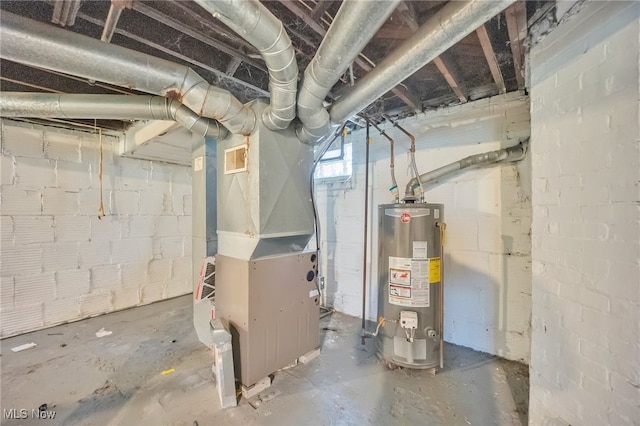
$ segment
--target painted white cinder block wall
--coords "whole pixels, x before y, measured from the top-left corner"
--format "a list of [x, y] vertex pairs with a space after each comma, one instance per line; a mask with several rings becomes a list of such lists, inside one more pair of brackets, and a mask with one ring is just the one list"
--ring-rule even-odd
[[99, 219], [100, 185], [98, 177], [99, 138], [90, 132], [72, 131], [3, 120], [1, 134], [0, 226], [1, 232], [0, 273], [0, 336], [5, 337], [91, 316], [140, 305], [191, 292], [191, 169], [187, 167], [119, 157], [117, 153], [118, 139], [112, 136], [103, 137], [103, 198], [106, 217]]
[[[445, 337], [447, 341], [516, 360], [529, 362], [531, 304], [530, 239], [531, 210], [530, 201], [530, 162], [528, 157], [520, 164], [473, 170], [457, 176], [427, 193], [427, 201], [444, 204], [447, 233], [445, 252]], [[401, 125], [416, 136], [416, 158], [419, 169], [423, 173], [467, 156], [517, 144], [520, 139], [527, 138], [530, 130], [528, 98], [515, 93], [430, 112], [402, 121]], [[348, 183], [317, 184], [318, 209], [320, 217], [323, 254], [323, 271], [326, 277], [325, 302], [340, 311], [358, 317], [361, 313], [362, 293], [365, 131], [357, 131], [345, 138], [354, 145], [354, 175]], [[372, 321], [377, 317], [377, 205], [394, 201], [388, 190], [390, 186], [388, 142], [373, 129], [371, 149], [370, 182], [373, 194], [370, 198], [367, 316]], [[409, 139], [396, 129], [387, 124], [383, 127], [396, 141], [396, 174], [402, 194], [410, 177], [406, 153], [409, 147]]]
[[530, 57], [531, 95], [533, 210], [532, 238], [533, 300], [532, 357], [530, 367], [530, 424], [640, 424], [640, 200], [639, 103], [640, 2], [586, 2], [570, 10], [571, 18], [562, 23], [532, 49]]

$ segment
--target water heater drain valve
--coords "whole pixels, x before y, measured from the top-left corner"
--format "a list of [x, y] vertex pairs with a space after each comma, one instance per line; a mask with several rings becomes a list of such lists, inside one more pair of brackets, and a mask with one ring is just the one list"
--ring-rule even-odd
[[413, 342], [416, 330], [418, 327], [418, 317], [417, 312], [413, 311], [400, 311], [400, 326], [404, 329], [406, 337], [408, 342]]

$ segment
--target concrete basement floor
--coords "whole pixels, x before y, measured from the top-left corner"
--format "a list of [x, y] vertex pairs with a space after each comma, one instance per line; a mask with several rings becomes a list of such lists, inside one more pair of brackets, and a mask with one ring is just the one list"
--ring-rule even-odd
[[[211, 369], [212, 356], [209, 350], [199, 343], [192, 326], [191, 297], [185, 296], [155, 304], [110, 314], [6, 339], [1, 342], [1, 409], [27, 409], [28, 413], [45, 403], [57, 413], [53, 421], [30, 419], [2, 420], [2, 425], [107, 425], [160, 424], [183, 425], [201, 425], [351, 425], [432, 424], [487, 425], [491, 424], [514, 425], [527, 423], [528, 369], [523, 365], [450, 344], [446, 346], [445, 368], [434, 377], [423, 371], [405, 369], [389, 370], [376, 358], [373, 339], [368, 339], [364, 348], [359, 342], [360, 323], [358, 319], [337, 313], [322, 320], [321, 356], [310, 363], [276, 373], [272, 387], [262, 394], [263, 401], [255, 408], [242, 398], [237, 408], [220, 410]], [[14, 354], [10, 348], [34, 341], [38, 347]], [[99, 338], [94, 334], [102, 328], [112, 331], [111, 335]], [[164, 376], [161, 372], [172, 368], [176, 371]]]

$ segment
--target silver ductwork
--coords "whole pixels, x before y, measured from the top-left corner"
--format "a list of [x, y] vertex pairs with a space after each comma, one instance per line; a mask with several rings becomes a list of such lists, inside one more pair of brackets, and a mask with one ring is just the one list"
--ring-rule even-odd
[[[460, 160], [423, 174], [419, 176], [423, 188], [437, 184], [454, 173], [460, 170], [475, 166], [480, 166], [520, 161], [525, 157], [528, 147], [528, 139], [514, 146], [502, 149], [474, 155], [466, 157]], [[415, 200], [414, 191], [420, 187], [418, 179], [414, 178], [408, 182], [405, 192], [406, 200]]]
[[515, 1], [513, 0], [469, 0], [465, 1], [452, 1], [447, 4], [412, 35], [382, 61], [334, 104], [330, 111], [330, 118], [333, 123], [340, 123], [344, 121], [365, 108], [381, 96], [423, 67]]
[[11, 61], [121, 86], [175, 99], [188, 107], [198, 115], [217, 120], [233, 133], [249, 135], [255, 127], [256, 121], [254, 112], [244, 105], [228, 91], [211, 85], [194, 71], [188, 67], [118, 46], [104, 43], [98, 40], [44, 24], [3, 11], [0, 17], [0, 57]]
[[174, 120], [195, 134], [202, 136], [216, 137], [222, 140], [228, 132], [214, 120], [199, 116], [178, 101], [158, 96], [100, 95], [28, 93], [0, 92], [0, 116], [7, 117], [71, 118], [80, 119], [159, 120]]
[[271, 100], [270, 104], [264, 111], [262, 117], [264, 124], [271, 130], [281, 130], [286, 128], [295, 117], [296, 111], [296, 98], [298, 70], [294, 49], [283, 25], [270, 11], [257, 0], [196, 0], [196, 2], [218, 19], [228, 26], [259, 50], [266, 63], [269, 73]]
[[323, 103], [331, 88], [345, 72], [394, 10], [399, 2], [398, 0], [371, 1], [351, 0], [345, 0], [341, 6], [331, 26], [323, 40], [315, 56], [305, 70], [304, 76], [298, 99], [298, 116], [303, 124], [296, 131], [298, 138], [305, 143], [315, 143], [331, 133], [329, 115]]

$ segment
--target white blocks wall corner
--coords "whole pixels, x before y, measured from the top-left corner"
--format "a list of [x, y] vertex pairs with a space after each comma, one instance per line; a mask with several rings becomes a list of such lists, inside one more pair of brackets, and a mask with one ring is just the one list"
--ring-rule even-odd
[[636, 2], [587, 2], [574, 5], [564, 16], [557, 28], [533, 46], [530, 53], [533, 203], [532, 246], [533, 276], [532, 290], [533, 306], [532, 357], [530, 367], [530, 397], [529, 418], [531, 424], [640, 424], [640, 203], [639, 100], [640, 4]]
[[191, 194], [191, 171], [189, 167], [117, 157], [118, 140], [113, 136], [103, 136], [103, 202], [106, 216], [99, 220], [100, 184], [98, 177], [99, 137], [91, 132], [53, 128], [2, 119], [1, 140], [0, 220], [1, 238], [0, 338], [189, 293], [192, 289], [190, 261], [190, 206], [185, 205]]
[[[523, 362], [529, 362], [530, 322], [531, 303], [530, 236], [531, 213], [530, 196], [530, 162], [527, 158], [519, 164], [474, 170], [458, 175], [427, 193], [427, 202], [444, 203], [447, 234], [445, 254], [445, 337], [447, 341]], [[528, 137], [530, 128], [528, 98], [516, 93], [433, 111], [401, 121], [401, 125], [416, 136], [416, 161], [422, 173], [471, 155], [514, 145]], [[324, 272], [326, 276], [326, 302], [338, 310], [354, 316], [360, 316], [362, 297], [365, 131], [357, 131], [348, 136], [346, 143], [353, 143], [354, 175], [350, 183], [317, 184], [318, 209], [321, 221]], [[370, 185], [374, 195], [369, 198], [368, 275], [367, 315], [370, 320], [377, 318], [378, 205], [391, 203], [388, 142], [372, 128]], [[401, 195], [410, 177], [406, 155], [410, 139], [386, 123], [383, 128], [396, 140], [395, 168]]]

